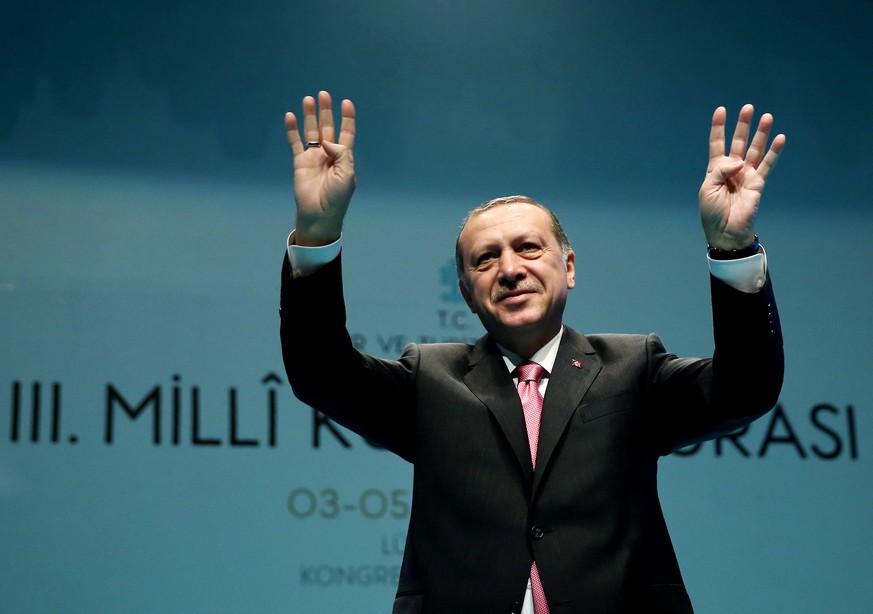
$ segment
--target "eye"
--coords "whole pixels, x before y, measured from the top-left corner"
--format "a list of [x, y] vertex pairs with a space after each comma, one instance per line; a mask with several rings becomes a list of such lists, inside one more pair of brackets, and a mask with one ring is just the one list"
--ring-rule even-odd
[[541, 246], [536, 243], [528, 241], [523, 243], [519, 246], [518, 252], [522, 255], [528, 257], [533, 257], [538, 255], [542, 250]]
[[488, 266], [496, 257], [494, 253], [490, 252], [485, 252], [477, 257], [475, 260], [475, 266], [478, 268], [482, 268]]

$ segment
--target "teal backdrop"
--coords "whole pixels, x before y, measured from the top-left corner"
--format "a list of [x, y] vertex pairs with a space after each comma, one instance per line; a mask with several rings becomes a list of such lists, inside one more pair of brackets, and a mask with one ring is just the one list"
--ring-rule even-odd
[[294, 220], [292, 173], [281, 117], [321, 88], [356, 101], [358, 189], [347, 221], [344, 247], [350, 329], [360, 349], [393, 359], [409, 341], [473, 340], [483, 332], [456, 292], [452, 259], [459, 221], [469, 208], [494, 196], [521, 193], [537, 198], [559, 214], [578, 255], [580, 285], [572, 292], [565, 321], [584, 332], [657, 332], [677, 354], [707, 356], [712, 349], [707, 272], [695, 198], [706, 164], [709, 121], [714, 107], [725, 104], [732, 119], [746, 101], [772, 113], [789, 142], [764, 194], [757, 230], [766, 249], [784, 323], [788, 369], [778, 408], [743, 433], [670, 456], [660, 463], [661, 497], [689, 591], [699, 613], [867, 613], [873, 608], [873, 393], [870, 385], [873, 351], [870, 169], [873, 165], [873, 2], [859, 0], [830, 2], [638, 3], [505, 0], [322, 2], [29, 1], [5, 6], [0, 31], [0, 612], [387, 612], [393, 599], [411, 498], [411, 466], [323, 419], [293, 397], [284, 378], [278, 341], [278, 286], [283, 247]]

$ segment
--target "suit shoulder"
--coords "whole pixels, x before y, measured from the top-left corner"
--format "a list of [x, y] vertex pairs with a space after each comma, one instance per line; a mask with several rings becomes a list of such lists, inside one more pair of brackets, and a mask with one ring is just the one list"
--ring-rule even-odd
[[406, 348], [404, 355], [414, 357], [416, 364], [416, 372], [420, 375], [428, 374], [438, 376], [448, 376], [460, 379], [469, 371], [474, 346], [463, 343], [426, 343], [424, 344], [412, 344]]
[[654, 352], [664, 351], [662, 342], [656, 334], [636, 334], [605, 333], [585, 335], [586, 339], [600, 356], [605, 359], [612, 357], [638, 353], [647, 354]]
[[467, 360], [471, 354], [474, 346], [469, 344], [461, 343], [427, 343], [423, 344], [410, 344], [407, 348], [406, 353], [411, 350], [420, 354], [422, 358], [435, 359], [440, 359], [450, 361], [461, 359]]
[[596, 334], [586, 334], [585, 336], [596, 349], [620, 346], [628, 346], [645, 345], [646, 342], [653, 337], [657, 338], [657, 335], [651, 334], [606, 333], [598, 333]]

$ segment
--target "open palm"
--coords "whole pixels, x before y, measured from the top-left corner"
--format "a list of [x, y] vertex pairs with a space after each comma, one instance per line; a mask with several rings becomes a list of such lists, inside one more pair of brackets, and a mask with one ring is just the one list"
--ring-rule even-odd
[[293, 156], [294, 170], [294, 188], [297, 211], [296, 242], [300, 245], [322, 245], [333, 242], [341, 235], [343, 221], [355, 187], [353, 149], [355, 134], [355, 109], [351, 101], [343, 100], [341, 107], [342, 119], [338, 142], [336, 138], [330, 94], [323, 91], [318, 94], [318, 113], [315, 99], [309, 96], [303, 99], [303, 140], [299, 132], [297, 118], [292, 112], [285, 115], [286, 132]]
[[785, 135], [779, 134], [774, 138], [770, 148], [766, 148], [774, 118], [769, 114], [763, 114], [751, 143], [747, 148], [750, 126], [754, 111], [753, 105], [747, 104], [741, 109], [730, 147], [726, 153], [725, 125], [726, 113], [725, 107], [719, 107], [713, 114], [709, 144], [709, 162], [704, 180], [699, 191], [700, 215], [707, 241], [710, 246], [725, 250], [741, 249], [754, 243], [754, 223], [766, 179], [776, 162], [779, 154], [785, 143]]

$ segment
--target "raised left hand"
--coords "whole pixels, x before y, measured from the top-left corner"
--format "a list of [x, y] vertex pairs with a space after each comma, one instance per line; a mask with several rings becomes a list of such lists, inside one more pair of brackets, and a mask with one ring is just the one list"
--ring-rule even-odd
[[768, 151], [766, 148], [774, 118], [768, 113], [761, 116], [756, 133], [747, 149], [748, 138], [754, 110], [752, 104], [746, 104], [741, 110], [727, 156], [725, 133], [726, 111], [724, 107], [717, 108], [713, 114], [709, 143], [709, 162], [704, 180], [699, 191], [699, 201], [701, 220], [708, 245], [723, 250], [733, 250], [745, 248], [753, 244], [755, 235], [754, 224], [765, 182], [786, 142], [786, 137], [781, 133], [774, 138]]

